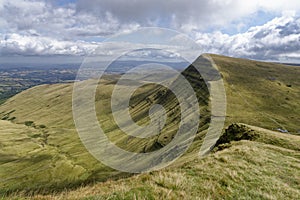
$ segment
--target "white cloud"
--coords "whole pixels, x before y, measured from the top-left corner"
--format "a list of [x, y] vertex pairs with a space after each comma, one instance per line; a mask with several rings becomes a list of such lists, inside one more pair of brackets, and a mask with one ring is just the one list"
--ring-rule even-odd
[[[127, 1], [121, 0], [78, 0], [78, 2], [60, 7], [46, 0], [18, 0], [14, 1], [8, 0], [0, 0], [0, 30], [7, 32], [27, 33], [29, 30], [33, 30], [45, 36], [49, 36], [59, 38], [71, 39], [88, 36], [107, 36], [122, 31], [127, 31], [131, 29], [135, 29], [140, 26], [159, 26], [176, 29], [187, 33], [193, 30], [199, 30], [203, 31], [210, 27], [220, 28], [228, 25], [234, 21], [238, 21], [260, 10], [267, 12], [275, 12], [300, 11], [300, 1], [296, 0], [291, 0], [287, 2], [283, 0], [246, 0], [242, 1], [238, 0], [185, 0], [187, 1], [177, 0], [164, 1], [158, 0], [141, 0], [128, 3]], [[243, 22], [237, 23], [243, 26]]]
[[74, 39], [87, 36], [102, 36], [111, 35], [119, 31], [136, 28], [138, 25], [134, 23], [123, 25], [109, 12], [104, 12], [101, 18], [88, 12], [77, 12], [74, 4], [70, 4], [64, 7], [57, 7], [45, 1], [31, 1], [19, 0], [15, 1], [5, 0], [0, 0], [0, 30], [7, 32], [26, 34], [30, 34], [29, 30], [34, 30], [38, 33], [44, 36], [48, 36], [61, 39]]
[[[119, 32], [129, 32], [143, 26], [157, 26], [175, 29], [187, 33], [196, 40], [204, 52], [218, 53], [233, 56], [260, 59], [300, 59], [299, 52], [300, 19], [296, 17], [300, 10], [300, 0], [243, 0], [188, 0], [184, 1], [178, 0], [163, 1], [159, 0], [142, 0], [131, 2], [120, 0], [81, 0], [60, 7], [48, 0], [0, 0], [0, 51], [1, 55], [17, 54], [22, 55], [86, 55], [94, 52], [98, 43], [87, 42], [90, 37], [98, 36], [107, 37]], [[221, 32], [222, 27], [226, 27], [230, 24], [237, 24], [236, 30], [246, 27], [243, 18], [261, 10], [282, 15], [261, 26], [254, 26], [244, 33], [229, 35]], [[100, 54], [111, 54], [124, 43], [116, 44], [110, 43]], [[171, 38], [180, 46], [185, 46], [185, 41], [181, 38]], [[168, 47], [175, 52], [181, 48], [175, 46]], [[186, 50], [186, 55], [193, 54]], [[217, 30], [219, 31], [207, 32], [207, 30]], [[143, 46], [135, 44], [136, 48]]]
[[97, 44], [82, 42], [84, 41], [77, 41], [73, 42], [69, 41], [64, 41], [56, 40], [52, 38], [39, 36], [27, 36], [16, 34], [5, 34], [0, 39], [0, 51], [2, 55], [49, 55], [83, 55], [92, 54], [98, 46]]
[[200, 33], [196, 34], [197, 43], [207, 52], [223, 54], [231, 56], [242, 57], [266, 60], [282, 60], [295, 59], [300, 53], [300, 19], [294, 16], [286, 15], [281, 17], [276, 18], [269, 22], [263, 25], [250, 28], [247, 32], [231, 36], [217, 32], [210, 34], [202, 34]]
[[[288, 15], [276, 18], [269, 22], [263, 25], [250, 28], [247, 32], [230, 36], [221, 32], [207, 33], [195, 33], [194, 37], [200, 48], [199, 54], [204, 52], [223, 54], [231, 56], [267, 60], [299, 59], [300, 51], [300, 18], [293, 16]], [[93, 43], [81, 41], [66, 41], [38, 35], [34, 30], [29, 30], [32, 35], [8, 34], [4, 34], [0, 40], [0, 49], [2, 55], [16, 54], [23, 55], [87, 55], [95, 53], [96, 48], [98, 55], [109, 56], [113, 54], [118, 54], [128, 47], [138, 49], [146, 47], [138, 41], [120, 41], [105, 43]], [[189, 54], [195, 56], [194, 49], [190, 49], [189, 40], [179, 35], [175, 35], [174, 37], [170, 38], [168, 42], [164, 44], [153, 44], [147, 47], [159, 49], [167, 49], [175, 53], [168, 55], [161, 55], [161, 57], [181, 56], [177, 52], [181, 52], [182, 56], [188, 57]], [[149, 32], [146, 28], [145, 32]], [[159, 33], [156, 37], [160, 37]], [[188, 49], [184, 49], [186, 45]], [[159, 55], [154, 56], [159, 57]]]

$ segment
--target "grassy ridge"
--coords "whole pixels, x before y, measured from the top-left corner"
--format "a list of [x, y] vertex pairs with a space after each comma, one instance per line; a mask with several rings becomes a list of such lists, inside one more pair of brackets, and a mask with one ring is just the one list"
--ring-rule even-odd
[[293, 133], [298, 133], [300, 121], [299, 115], [300, 111], [300, 83], [299, 79], [300, 75], [300, 67], [294, 66], [289, 66], [278, 64], [241, 59], [227, 57], [216, 55], [211, 55], [211, 56], [221, 72], [225, 83], [227, 98], [227, 120], [228, 124], [235, 122], [240, 122], [262, 127], [273, 130], [278, 128], [285, 129]]
[[[196, 73], [192, 65], [182, 73], [190, 82], [197, 94], [202, 116], [197, 136], [193, 144], [187, 153], [168, 168], [161, 171], [131, 177], [127, 174], [121, 174], [103, 165], [91, 156], [85, 149], [78, 137], [72, 117], [72, 84], [45, 85], [32, 88], [15, 96], [0, 106], [0, 116], [4, 121], [0, 121], [0, 156], [0, 184], [3, 192], [26, 189], [33, 192], [40, 188], [47, 193], [88, 183], [109, 180], [103, 183], [94, 184], [73, 190], [47, 196], [39, 196], [35, 194], [33, 197], [42, 198], [74, 199], [74, 197], [96, 199], [131, 199], [135, 198], [148, 199], [167, 198], [176, 199], [185, 197], [207, 199], [225, 198], [230, 199], [234, 198], [281, 199], [295, 199], [299, 194], [300, 177], [299, 152], [300, 141], [298, 136], [269, 131], [278, 128], [286, 129], [292, 133], [297, 134], [299, 129], [299, 119], [297, 115], [300, 111], [300, 87], [298, 79], [300, 72], [298, 67], [286, 66], [277, 64], [238, 59], [215, 55], [211, 56], [223, 76], [227, 97], [227, 111], [226, 126], [238, 122], [246, 124], [256, 137], [246, 141], [231, 139], [216, 148], [215, 152], [204, 159], [198, 159], [198, 152], [209, 121], [209, 109], [208, 90], [200, 75]], [[152, 84], [147, 84], [137, 90], [133, 95], [130, 102], [132, 118], [141, 126], [149, 123], [148, 111], [152, 104], [162, 104], [168, 112], [167, 125], [163, 130], [161, 134], [148, 140], [130, 138], [119, 129], [114, 121], [109, 107], [111, 93], [118, 76], [109, 76], [103, 80], [97, 90], [96, 100], [97, 116], [102, 127], [110, 139], [122, 148], [135, 152], [149, 152], [168, 144], [178, 129], [178, 119], [180, 115], [176, 99], [170, 91], [163, 87]], [[82, 83], [88, 85], [96, 84], [94, 79]], [[116, 180], [120, 176], [129, 178]]]

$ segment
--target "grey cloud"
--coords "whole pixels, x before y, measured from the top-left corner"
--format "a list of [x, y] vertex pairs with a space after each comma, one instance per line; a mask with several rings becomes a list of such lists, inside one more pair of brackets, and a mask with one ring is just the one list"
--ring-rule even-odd
[[300, 17], [298, 20], [293, 23], [288, 23], [284, 26], [279, 26], [275, 28], [278, 29], [281, 36], [285, 36], [293, 34], [300, 34]]
[[192, 29], [195, 28], [200, 29], [212, 25], [218, 25], [223, 24], [223, 20], [233, 18], [229, 13], [232, 12], [227, 8], [232, 8], [234, 3], [226, 4], [203, 0], [188, 0], [184, 1], [176, 0], [167, 1], [155, 0], [150, 1], [148, 0], [131, 1], [113, 0], [79, 0], [77, 6], [77, 12], [91, 12], [95, 15], [103, 18], [105, 14], [110, 13], [123, 24], [135, 22], [145, 26], [158, 26], [163, 25], [172, 28], [177, 28], [181, 29], [186, 28]]
[[238, 0], [232, 0], [228, 1], [220, 0], [214, 0], [210, 1], [204, 0], [169, 0], [165, 1], [159, 0], [141, 0], [135, 1], [113, 0], [79, 0], [76, 6], [77, 13], [92, 13], [96, 16], [102, 18], [108, 13], [112, 14], [115, 18], [123, 24], [137, 23], [143, 26], [161, 26], [178, 29], [188, 32], [192, 30], [204, 30], [209, 27], [221, 27], [229, 24], [233, 21], [238, 21], [242, 18], [258, 11], [262, 9], [266, 11], [277, 12], [279, 13], [285, 10], [300, 10], [300, 2], [297, 0], [290, 0], [289, 5], [283, 0], [277, 0], [276, 2], [267, 0], [266, 1], [256, 0], [246, 0], [242, 1]]
[[258, 32], [253, 36], [255, 39], [260, 39], [265, 37], [270, 34], [270, 30], [262, 30]]

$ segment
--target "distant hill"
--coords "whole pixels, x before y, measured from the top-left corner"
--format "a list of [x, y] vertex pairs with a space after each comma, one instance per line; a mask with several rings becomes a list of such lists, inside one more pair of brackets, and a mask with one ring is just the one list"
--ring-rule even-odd
[[[234, 198], [295, 199], [300, 196], [299, 179], [300, 137], [292, 134], [299, 134], [300, 92], [300, 67], [233, 58], [217, 55], [205, 55], [198, 58], [195, 62], [214, 65], [219, 69], [224, 81], [227, 98], [226, 130], [212, 153], [204, 159], [198, 159], [198, 153], [210, 121], [210, 105], [208, 89], [199, 73], [191, 66], [181, 73], [186, 77], [196, 91], [200, 108], [201, 120], [197, 135], [192, 145], [186, 154], [169, 167], [160, 171], [133, 176], [115, 171], [103, 165], [90, 155], [80, 141], [72, 117], [72, 84], [45, 85], [34, 87], [14, 96], [0, 106], [0, 180], [0, 191], [3, 195], [16, 191], [27, 191], [26, 195], [50, 194], [44, 198], [102, 198], [121, 199], [144, 198], [148, 199], [167, 198], [181, 198], [189, 196], [193, 198]], [[140, 125], [148, 124], [148, 113], [150, 106], [155, 103], [162, 104], [168, 112], [167, 124], [158, 137], [153, 137], [148, 140], [129, 137], [120, 131], [113, 120], [109, 107], [111, 92], [119, 75], [106, 75], [97, 91], [96, 108], [103, 108], [97, 114], [98, 119], [109, 138], [122, 148], [135, 152], [150, 152], [162, 147], [171, 141], [178, 128], [180, 114], [175, 96], [164, 87], [152, 84], [148, 84], [137, 90], [130, 101], [132, 118]], [[88, 80], [81, 83], [87, 85], [95, 84], [95, 80]], [[274, 131], [279, 128], [290, 133], [286, 134]], [[18, 196], [25, 197], [25, 194], [14, 194], [10, 197]], [[65, 188], [74, 189], [66, 192]], [[210, 57], [213, 63], [206, 59]], [[176, 85], [176, 79], [172, 82]], [[78, 188], [82, 184], [86, 186]]]
[[294, 66], [298, 66], [299, 68], [300, 64], [298, 63], [279, 63], [281, 64]]

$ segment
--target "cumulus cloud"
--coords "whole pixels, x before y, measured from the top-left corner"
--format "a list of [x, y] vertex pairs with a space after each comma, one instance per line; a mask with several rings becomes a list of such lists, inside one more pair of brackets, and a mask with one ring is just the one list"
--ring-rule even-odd
[[32, 35], [31, 36], [27, 36], [16, 34], [5, 34], [0, 40], [0, 51], [1, 55], [23, 55], [28, 56], [37, 55], [41, 56], [50, 55], [79, 55], [77, 56], [91, 54], [94, 52], [98, 45], [94, 43], [88, 43], [81, 41], [77, 41], [73, 42], [69, 41], [62, 41], [56, 40], [52, 38]]
[[[299, 45], [300, 25], [300, 20], [298, 16], [300, 9], [300, 0], [291, 0], [287, 2], [283, 0], [247, 0], [243, 1], [237, 0], [188, 0], [184, 1], [178, 0], [163, 1], [159, 0], [142, 0], [131, 2], [120, 0], [85, 0], [69, 1], [63, 5], [59, 5], [58, 1], [40, 0], [0, 0], [0, 55], [84, 55], [93, 54], [95, 50], [101, 43], [93, 42], [91, 38], [106, 38], [116, 33], [130, 32], [144, 26], [156, 26], [174, 29], [188, 34], [197, 41], [203, 52], [219, 53], [231, 56], [251, 58], [265, 60], [300, 59]], [[237, 24], [236, 30], [246, 26], [243, 19], [261, 10], [279, 16], [283, 13], [282, 17], [278, 17], [262, 25], [249, 28], [246, 32], [229, 35], [222, 32], [223, 28]], [[125, 44], [115, 42], [104, 48], [100, 54], [108, 55]], [[181, 47], [169, 46], [176, 54], [176, 48], [181, 48], [187, 43], [181, 38], [170, 38]], [[133, 44], [138, 48], [143, 45]], [[251, 26], [257, 22], [252, 22]], [[186, 54], [190, 54], [186, 49]]]
[[125, 31], [128, 29], [133, 29], [138, 27], [138, 25], [134, 23], [130, 24], [120, 24], [118, 20], [109, 12], [103, 13], [101, 18], [87, 12], [77, 12], [74, 4], [69, 4], [63, 7], [56, 7], [52, 4], [45, 1], [37, 1], [39, 0], [31, 1], [19, 0], [15, 1], [5, 0], [0, 0], [0, 28], [9, 32], [16, 32], [24, 34], [30, 34], [32, 30], [41, 35], [64, 39], [72, 39], [87, 36], [104, 36], [111, 35], [119, 31]]
[[172, 0], [168, 1], [154, 0], [141, 0], [128, 3], [128, 1], [120, 0], [80, 0], [61, 6], [56, 6], [55, 1], [41, 0], [18, 0], [14, 1], [6, 0], [0, 0], [0, 28], [6, 31], [27, 33], [31, 29], [45, 36], [58, 37], [68, 39], [72, 39], [77, 37], [94, 36], [107, 36], [118, 32], [131, 30], [143, 26], [158, 26], [175, 29], [185, 32], [196, 30], [204, 31], [208, 28], [216, 27], [219, 28], [228, 25], [234, 21], [238, 21], [260, 10], [267, 12], [275, 12], [279, 13], [288, 10], [300, 11], [300, 1], [296, 0], [290, 0], [288, 4], [285, 0], [267, 0], [263, 1], [257, 0], [246, 0], [242, 1], [238, 0], [213, 0], [209, 1], [205, 0]]
[[217, 32], [209, 34], [197, 33], [196, 36], [197, 43], [207, 52], [223, 54], [237, 57], [241, 57], [265, 60], [291, 60], [300, 58], [300, 18], [295, 16], [285, 15], [281, 17], [278, 17], [263, 25], [250, 28], [247, 32], [231, 36]]

